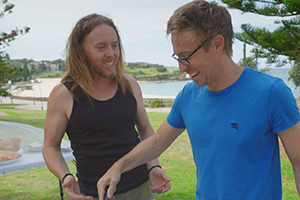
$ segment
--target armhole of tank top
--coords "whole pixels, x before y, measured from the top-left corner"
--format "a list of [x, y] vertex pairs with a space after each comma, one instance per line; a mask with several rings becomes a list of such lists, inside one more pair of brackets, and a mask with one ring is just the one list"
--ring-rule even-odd
[[[73, 94], [72, 97], [72, 105], [71, 112], [68, 119], [68, 124], [69, 122], [72, 118], [74, 108], [75, 100], [74, 98], [75, 97], [76, 99], [75, 95], [76, 94]], [[68, 89], [69, 93], [73, 85], [73, 82], [67, 82], [63, 83], [64, 85], [64, 86]], [[73, 96], [73, 95], [75, 96], [74, 97]]]

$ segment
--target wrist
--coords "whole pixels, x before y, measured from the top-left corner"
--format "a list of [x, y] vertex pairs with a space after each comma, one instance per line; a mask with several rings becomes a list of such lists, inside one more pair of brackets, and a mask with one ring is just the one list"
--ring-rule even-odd
[[150, 167], [148, 171], [148, 176], [152, 170], [157, 167], [159, 168], [163, 168], [159, 165], [155, 165], [151, 167]]
[[61, 182], [64, 183], [64, 181], [67, 176], [71, 176], [74, 177], [74, 175], [70, 173], [67, 173], [62, 177]]

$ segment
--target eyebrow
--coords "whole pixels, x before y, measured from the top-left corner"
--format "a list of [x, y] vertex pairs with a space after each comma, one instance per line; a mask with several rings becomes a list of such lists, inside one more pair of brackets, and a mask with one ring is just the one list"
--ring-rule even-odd
[[[105, 42], [99, 42], [94, 45], [96, 46], [109, 44], [111, 43]], [[119, 41], [115, 41], [110, 44], [120, 44], [120, 42]]]
[[183, 56], [183, 54], [189, 54], [193, 51], [184, 51], [179, 53], [177, 53], [179, 54], [173, 53], [179, 57], [186, 57], [188, 56]]

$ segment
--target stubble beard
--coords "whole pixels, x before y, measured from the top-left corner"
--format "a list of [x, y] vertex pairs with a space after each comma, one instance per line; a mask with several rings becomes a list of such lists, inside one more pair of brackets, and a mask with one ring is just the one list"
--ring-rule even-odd
[[117, 70], [114, 68], [106, 71], [101, 69], [102, 70], [98, 70], [94, 69], [94, 72], [99, 76], [103, 78], [109, 79], [113, 79], [115, 78], [117, 74]]

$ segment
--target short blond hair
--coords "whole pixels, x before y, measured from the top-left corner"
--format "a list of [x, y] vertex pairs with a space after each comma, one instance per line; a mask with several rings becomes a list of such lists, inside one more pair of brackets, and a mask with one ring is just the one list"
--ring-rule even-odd
[[224, 38], [224, 50], [227, 55], [231, 57], [233, 52], [232, 49], [234, 35], [233, 28], [229, 11], [224, 7], [219, 5], [215, 2], [207, 2], [203, 0], [195, 0], [177, 9], [170, 18], [167, 25], [167, 34], [176, 35], [184, 31], [191, 32], [197, 40], [202, 41], [206, 39], [211, 39], [218, 35], [222, 35]]

